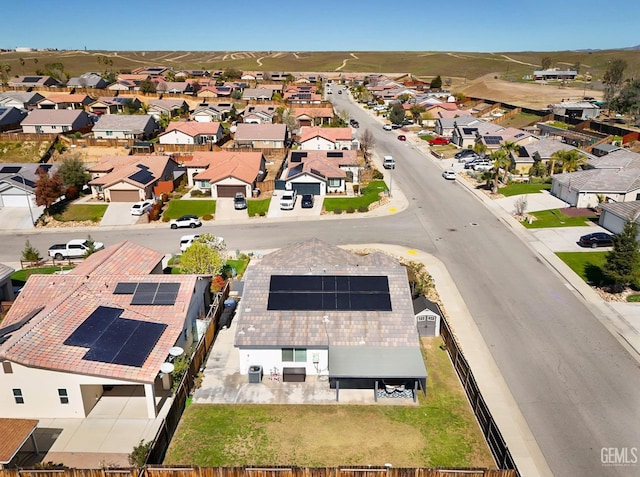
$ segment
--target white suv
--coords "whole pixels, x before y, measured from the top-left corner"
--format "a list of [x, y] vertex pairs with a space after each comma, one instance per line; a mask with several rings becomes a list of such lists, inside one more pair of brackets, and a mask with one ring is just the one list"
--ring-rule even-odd
[[154, 200], [148, 199], [143, 201], [133, 204], [130, 210], [131, 215], [142, 215], [150, 211], [153, 206]]
[[383, 167], [386, 169], [395, 169], [395, 161], [393, 157], [389, 155], [388, 156], [384, 156], [383, 161]]
[[280, 198], [280, 210], [294, 210], [295, 204], [297, 197], [297, 193], [294, 189], [290, 191], [285, 191]]

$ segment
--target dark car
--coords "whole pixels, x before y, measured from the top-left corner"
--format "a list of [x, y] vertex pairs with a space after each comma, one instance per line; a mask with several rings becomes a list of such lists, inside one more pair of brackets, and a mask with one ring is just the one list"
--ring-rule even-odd
[[582, 236], [581, 236], [578, 242], [580, 246], [595, 248], [601, 246], [609, 246], [613, 245], [614, 236], [610, 234], [602, 232], [596, 232]]
[[397, 124], [392, 124], [391, 127], [393, 129], [397, 129], [401, 128], [401, 125]]
[[454, 157], [457, 159], [468, 157], [475, 156], [478, 154], [471, 149], [464, 149], [460, 151], [456, 153], [455, 153]]
[[313, 208], [314, 204], [314, 196], [311, 194], [303, 194], [302, 196], [301, 203], [301, 207], [304, 208]]
[[399, 135], [398, 138], [398, 140], [402, 141], [406, 141], [406, 136], [404, 135]]

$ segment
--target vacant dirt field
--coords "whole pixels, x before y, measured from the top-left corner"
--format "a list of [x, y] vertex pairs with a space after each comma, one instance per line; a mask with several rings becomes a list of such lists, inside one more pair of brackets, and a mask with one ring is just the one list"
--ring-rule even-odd
[[[563, 99], [577, 100], [582, 99], [584, 90], [579, 88], [561, 87], [552, 85], [510, 82], [494, 78], [495, 74], [489, 74], [462, 85], [454, 83], [454, 91], [463, 93], [468, 96], [492, 100], [535, 109], [545, 108], [550, 104], [559, 102]], [[586, 94], [597, 99], [602, 99], [602, 92], [588, 89]]]
[[130, 150], [126, 149], [123, 147], [102, 147], [90, 146], [88, 147], [81, 147], [69, 148], [62, 154], [55, 153], [52, 158], [52, 162], [60, 162], [66, 158], [73, 157], [78, 157], [86, 164], [93, 164], [98, 163], [103, 156], [124, 156], [129, 155]]

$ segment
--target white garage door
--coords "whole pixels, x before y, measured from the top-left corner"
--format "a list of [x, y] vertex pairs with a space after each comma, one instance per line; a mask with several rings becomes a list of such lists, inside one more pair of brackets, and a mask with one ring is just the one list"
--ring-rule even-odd
[[24, 195], [25, 194], [19, 195], [14, 195], [2, 194], [2, 205], [5, 207], [28, 207], [29, 205], [28, 200], [28, 196]]

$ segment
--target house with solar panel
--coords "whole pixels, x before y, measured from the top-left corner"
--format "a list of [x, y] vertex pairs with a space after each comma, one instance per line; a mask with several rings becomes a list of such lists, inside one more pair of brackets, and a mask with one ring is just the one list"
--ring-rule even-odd
[[251, 263], [246, 272], [243, 294], [235, 321], [235, 346], [238, 350], [240, 374], [247, 374], [252, 370], [262, 368], [266, 380], [270, 377], [297, 382], [313, 379], [326, 379], [338, 398], [340, 389], [371, 389], [375, 397], [389, 389], [406, 391], [415, 398], [417, 393], [426, 389], [427, 372], [421, 352], [406, 269], [395, 259], [382, 253], [356, 254], [314, 239], [275, 251]]
[[45, 97], [39, 93], [34, 92], [6, 91], [1, 93], [0, 94], [0, 106], [7, 107], [15, 107], [27, 111], [35, 108], [38, 101]]
[[67, 87], [72, 88], [85, 88], [102, 89], [106, 88], [109, 84], [99, 73], [91, 72], [87, 72], [77, 77], [73, 77], [69, 79], [67, 83]]
[[141, 107], [141, 102], [135, 97], [104, 96], [99, 98], [88, 105], [88, 110], [96, 115], [111, 114], [119, 114], [124, 113], [127, 105], [136, 110]]
[[191, 346], [199, 337], [197, 318], [204, 315], [210, 304], [210, 277], [193, 275], [165, 275], [161, 273], [163, 254], [126, 240], [92, 255], [66, 275], [31, 275], [0, 326], [0, 417], [27, 418], [85, 418], [105, 400], [128, 396], [134, 403], [135, 414], [128, 417], [135, 419], [154, 419], [165, 397], [170, 396], [170, 381], [166, 374], [173, 357]]
[[4, 163], [0, 165], [0, 207], [31, 207], [33, 212], [39, 216], [42, 212], [44, 208], [36, 206], [35, 199], [35, 194], [36, 182], [38, 181], [40, 172], [43, 171], [53, 174], [58, 168], [58, 164], [20, 163]]
[[347, 182], [358, 183], [359, 179], [358, 173], [360, 169], [356, 150], [294, 150], [289, 152], [287, 160], [287, 167], [283, 173], [283, 179], [286, 189], [296, 190], [298, 194], [324, 195], [328, 193], [339, 193], [346, 192]]
[[15, 88], [23, 88], [46, 87], [56, 87], [63, 86], [63, 84], [52, 76], [42, 76], [31, 75], [27, 76], [19, 76], [8, 80], [7, 86]]
[[25, 117], [27, 116], [27, 112], [21, 109], [12, 106], [6, 107], [0, 105], [0, 132], [8, 131], [16, 129], [20, 129], [20, 124]]

